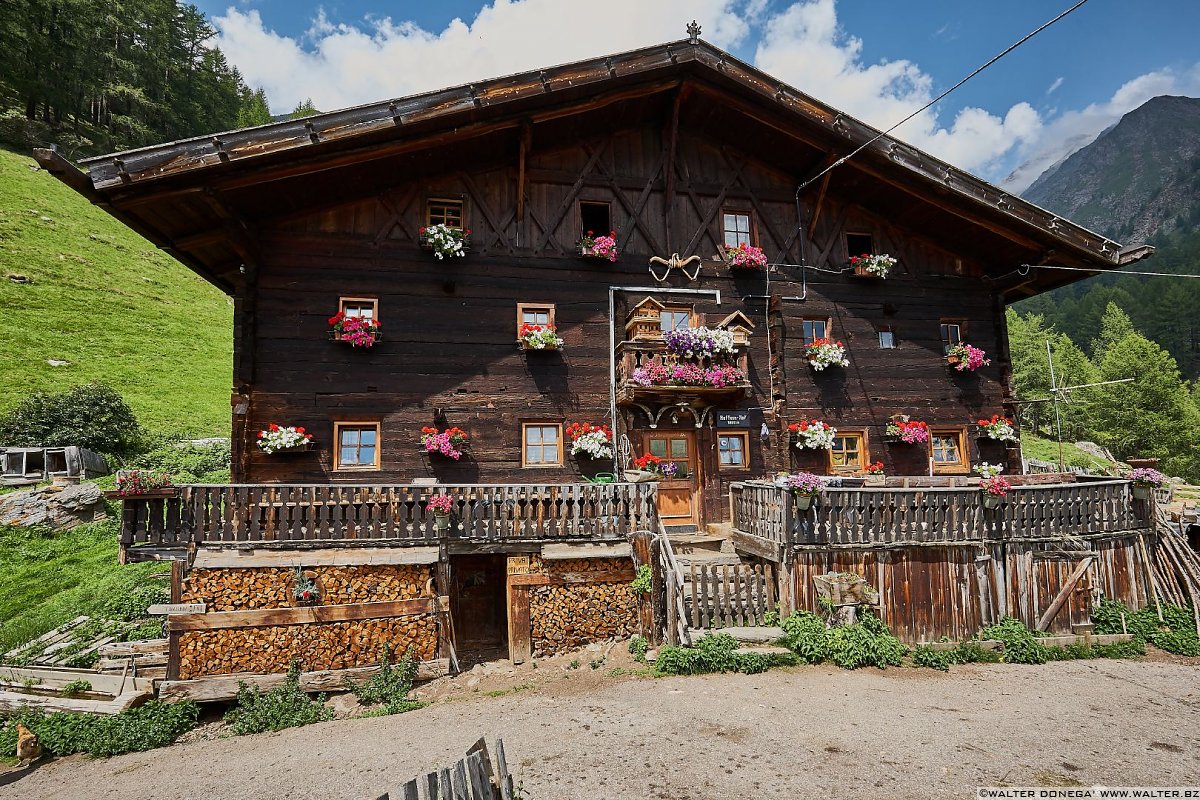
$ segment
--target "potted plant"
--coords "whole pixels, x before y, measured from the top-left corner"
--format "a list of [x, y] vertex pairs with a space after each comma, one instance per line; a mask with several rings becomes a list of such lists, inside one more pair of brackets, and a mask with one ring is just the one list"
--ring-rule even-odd
[[814, 502], [824, 489], [826, 485], [825, 479], [820, 476], [807, 472], [801, 472], [787, 477], [785, 486], [792, 494], [796, 509], [806, 511], [811, 508]]
[[576, 247], [578, 255], [584, 258], [602, 259], [611, 262], [615, 262], [618, 256], [616, 238], [616, 232], [612, 231], [607, 235], [596, 236], [590, 229], [577, 243]]
[[914, 444], [925, 443], [930, 440], [930, 434], [928, 426], [924, 421], [912, 420], [906, 415], [894, 415], [889, 421], [885, 430], [886, 437], [891, 441], [906, 444]]
[[431, 496], [427, 503], [427, 508], [433, 512], [434, 516], [435, 529], [439, 532], [444, 532], [449, 529], [450, 523], [450, 515], [452, 511], [454, 503], [453, 499], [449, 495], [443, 494]]
[[665, 460], [652, 454], [648, 453], [640, 457], [632, 460], [632, 464], [635, 469], [626, 471], [626, 478], [632, 482], [656, 482], [661, 480], [674, 478], [678, 472], [678, 465], [674, 462]]
[[457, 427], [452, 427], [445, 430], [440, 430], [435, 427], [423, 427], [420, 441], [423, 448], [428, 454], [438, 454], [457, 461], [463, 456], [462, 450], [469, 442], [469, 434]]
[[950, 347], [945, 357], [948, 364], [958, 372], [972, 372], [991, 363], [983, 350], [966, 343], [959, 343]]
[[527, 351], [536, 350], [546, 350], [553, 351], [562, 349], [564, 345], [564, 340], [556, 334], [556, 327], [551, 325], [527, 324], [521, 324], [518, 333], [518, 341], [522, 349]]
[[335, 341], [344, 342], [354, 347], [370, 348], [381, 339], [380, 324], [376, 319], [356, 316], [349, 316], [340, 311], [328, 319], [328, 324], [332, 327], [331, 336]]
[[257, 446], [265, 453], [269, 455], [281, 453], [303, 452], [309, 450], [313, 436], [306, 432], [304, 427], [290, 426], [280, 426], [272, 422], [267, 429], [258, 431]]
[[663, 337], [666, 353], [684, 358], [696, 359], [732, 356], [735, 352], [735, 344], [733, 332], [722, 329], [712, 329], [702, 326], [694, 328], [690, 327], [666, 332]]
[[896, 259], [887, 254], [864, 254], [857, 256], [851, 256], [849, 260], [850, 265], [853, 269], [853, 274], [857, 276], [880, 279], [885, 279], [897, 262]]
[[1152, 499], [1154, 490], [1162, 488], [1169, 482], [1166, 475], [1152, 468], [1140, 467], [1133, 470], [1125, 477], [1132, 482], [1132, 491], [1134, 499], [1147, 500]]
[[979, 436], [1002, 442], [1016, 442], [1018, 438], [1012, 420], [999, 414], [993, 414], [990, 419], [978, 419]]
[[994, 509], [999, 507], [1012, 487], [1006, 479], [1000, 476], [1004, 468], [999, 465], [992, 465], [984, 462], [973, 469], [981, 476], [980, 484], [983, 506], [987, 509]]
[[636, 385], [645, 387], [658, 386], [685, 386], [705, 388], [727, 388], [736, 387], [746, 382], [746, 373], [730, 364], [713, 365], [706, 367], [693, 363], [664, 364], [656, 357], [635, 368], [630, 377], [630, 382]]
[[436, 224], [426, 227], [422, 227], [417, 230], [422, 248], [431, 249], [438, 260], [455, 257], [464, 257], [469, 249], [471, 229], [462, 229], [442, 224]]
[[842, 342], [826, 338], [817, 338], [805, 347], [805, 356], [814, 371], [822, 371], [829, 367], [836, 366], [845, 367], [849, 365], [845, 346]]
[[877, 461], [867, 466], [865, 471], [868, 476], [883, 476], [885, 472], [885, 468], [882, 461]]
[[105, 496], [109, 499], [136, 497], [147, 499], [157, 499], [174, 497], [178, 495], [178, 490], [172, 483], [172, 477], [170, 473], [147, 470], [134, 469], [127, 471], [119, 471], [116, 480], [116, 490], [105, 492]]
[[321, 592], [314, 573], [304, 571], [301, 567], [297, 566], [293, 574], [293, 598], [302, 605], [314, 605], [320, 601]]
[[568, 426], [565, 431], [571, 442], [571, 455], [595, 459], [609, 459], [613, 458], [612, 433], [608, 426], [594, 426], [589, 423], [576, 422]]
[[793, 437], [795, 446], [799, 449], [827, 450], [832, 449], [836, 435], [836, 429], [819, 420], [813, 419], [804, 419], [792, 424], [788, 428]]
[[719, 253], [721, 258], [731, 270], [757, 271], [766, 269], [768, 265], [768, 260], [763, 250], [756, 246], [744, 242], [735, 247], [731, 247], [727, 245], [719, 245]]

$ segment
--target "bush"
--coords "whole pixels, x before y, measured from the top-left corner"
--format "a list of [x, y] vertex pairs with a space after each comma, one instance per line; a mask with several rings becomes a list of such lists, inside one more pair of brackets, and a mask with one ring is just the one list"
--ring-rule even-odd
[[0, 756], [14, 758], [16, 754], [17, 724], [22, 723], [37, 736], [44, 751], [49, 755], [60, 756], [82, 753], [103, 757], [148, 750], [172, 744], [179, 736], [195, 727], [198, 717], [198, 706], [190, 701], [174, 703], [151, 701], [139, 707], [110, 716], [63, 713], [46, 714], [38, 709], [24, 710], [6, 721], [0, 729]]
[[658, 674], [675, 675], [689, 675], [720, 672], [739, 672], [750, 674], [763, 672], [775, 665], [790, 663], [788, 659], [780, 659], [759, 653], [735, 653], [740, 645], [733, 637], [723, 633], [708, 635], [700, 639], [694, 647], [667, 646], [660, 649], [654, 666]]
[[127, 468], [169, 473], [176, 484], [203, 482], [208, 483], [220, 483], [229, 481], [231, 465], [231, 451], [229, 443], [224, 441], [210, 444], [196, 444], [174, 437], [159, 439], [148, 451], [138, 455], [129, 462]]
[[936, 649], [929, 645], [918, 646], [912, 653], [913, 666], [947, 671], [951, 665], [965, 663], [996, 663], [1002, 660], [1001, 654], [996, 651], [984, 649], [977, 640], [965, 640], [953, 649]]
[[409, 699], [416, 673], [416, 664], [412, 658], [411, 651], [393, 665], [390, 661], [390, 648], [385, 645], [383, 650], [380, 669], [376, 672], [363, 684], [357, 684], [350, 680], [345, 681], [347, 689], [354, 694], [362, 705], [381, 705], [383, 713], [390, 715], [414, 710], [424, 707], [425, 703]]
[[1121, 619], [1124, 614], [1126, 632], [1133, 634], [1144, 650], [1144, 645], [1148, 643], [1173, 654], [1188, 656], [1200, 656], [1200, 641], [1197, 637], [1191, 607], [1162, 603], [1161, 608], [1163, 622], [1159, 622], [1156, 606], [1148, 606], [1135, 612], [1118, 601], [1104, 599], [1093, 609], [1092, 618], [1096, 625], [1096, 633], [1123, 633]]
[[1036, 636], [1021, 621], [1011, 617], [1004, 617], [999, 622], [984, 628], [981, 635], [985, 639], [1000, 640], [1004, 646], [1003, 660], [1008, 663], [1042, 664], [1051, 658], [1048, 648], [1038, 641]]
[[237, 695], [237, 705], [226, 713], [225, 718], [234, 734], [241, 735], [286, 729], [333, 719], [333, 711], [324, 705], [326, 695], [322, 694], [314, 702], [300, 688], [299, 681], [300, 667], [298, 661], [292, 661], [283, 685], [264, 693], [242, 682]]
[[890, 665], [900, 665], [907, 650], [890, 632], [885, 624], [871, 613], [865, 613], [855, 624], [828, 628], [821, 618], [809, 612], [798, 611], [781, 622], [784, 633], [781, 643], [797, 654], [802, 661], [813, 664], [829, 661], [848, 670], [866, 666], [884, 667]]
[[123, 456], [135, 452], [141, 443], [142, 431], [133, 412], [117, 391], [99, 382], [77, 386], [63, 394], [34, 393], [0, 419], [0, 440], [9, 445], [31, 447], [78, 445], [98, 452]]
[[628, 647], [629, 651], [637, 662], [642, 663], [646, 662], [646, 653], [648, 652], [649, 642], [645, 637], [635, 634], [630, 640]]
[[100, 613], [106, 619], [126, 622], [143, 619], [147, 616], [147, 610], [150, 605], [166, 603], [170, 603], [170, 592], [166, 587], [155, 585], [141, 585], [128, 594], [118, 595], [110, 598], [103, 606]]

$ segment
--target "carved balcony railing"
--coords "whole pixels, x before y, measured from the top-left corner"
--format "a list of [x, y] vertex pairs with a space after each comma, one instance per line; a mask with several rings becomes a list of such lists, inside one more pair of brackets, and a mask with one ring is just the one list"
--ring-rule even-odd
[[[617, 345], [617, 402], [623, 405], [642, 406], [655, 425], [665, 409], [683, 406], [700, 411], [696, 415], [698, 423], [703, 409], [732, 402], [744, 397], [750, 388], [748, 376], [748, 355], [745, 347], [739, 347], [733, 356], [718, 358], [683, 359], [667, 354], [662, 341], [644, 340], [623, 342]], [[653, 364], [661, 364], [670, 368], [678, 365], [707, 370], [729, 365], [740, 371], [740, 379], [725, 385], [682, 385], [672, 382], [658, 382], [648, 385], [635, 380], [635, 371]]]

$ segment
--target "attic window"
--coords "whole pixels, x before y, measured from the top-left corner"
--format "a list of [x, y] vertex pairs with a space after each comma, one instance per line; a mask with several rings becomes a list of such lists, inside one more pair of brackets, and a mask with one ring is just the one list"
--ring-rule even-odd
[[611, 208], [609, 203], [596, 201], [579, 201], [580, 232], [581, 236], [586, 236], [590, 233], [595, 236], [606, 235], [612, 231], [611, 214]]
[[846, 239], [847, 257], [875, 254], [875, 248], [873, 236], [871, 234], [859, 233], [846, 233]]
[[464, 204], [462, 200], [437, 198], [428, 200], [426, 211], [426, 226], [443, 225], [453, 228], [464, 229]]
[[737, 248], [742, 244], [753, 245], [753, 239], [750, 213], [748, 211], [729, 209], [723, 209], [722, 213], [723, 223], [723, 240], [726, 247]]

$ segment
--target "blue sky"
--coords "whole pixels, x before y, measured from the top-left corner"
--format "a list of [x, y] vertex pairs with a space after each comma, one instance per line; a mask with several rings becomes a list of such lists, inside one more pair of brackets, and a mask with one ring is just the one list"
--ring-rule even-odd
[[[218, 42], [251, 83], [265, 86], [275, 112], [286, 111], [308, 96], [322, 109], [342, 107], [679, 38], [693, 16], [704, 26], [704, 38], [828, 103], [880, 127], [888, 127], [1071, 3], [1030, 0], [982, 3], [957, 0], [725, 0], [521, 0], [413, 2], [277, 0], [198, 1], [219, 30]], [[996, 64], [899, 132], [899, 136], [989, 180], [1002, 181], [1023, 164], [1008, 185], [1019, 191], [1046, 166], [1085, 143], [1125, 113], [1158, 93], [1200, 95], [1200, 3], [1195, 0], [1092, 0]], [[597, 9], [604, 9], [610, 21], [596, 20]]]

